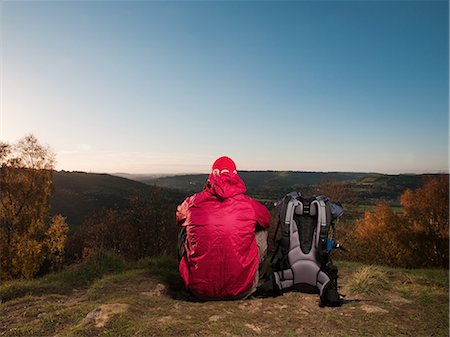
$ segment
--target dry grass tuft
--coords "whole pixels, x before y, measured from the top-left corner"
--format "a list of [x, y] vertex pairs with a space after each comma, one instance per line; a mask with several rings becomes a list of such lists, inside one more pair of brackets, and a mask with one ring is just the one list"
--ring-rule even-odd
[[379, 267], [371, 265], [361, 267], [353, 274], [348, 283], [350, 289], [355, 292], [367, 294], [380, 294], [384, 290], [389, 290], [391, 286], [386, 272], [385, 272]]

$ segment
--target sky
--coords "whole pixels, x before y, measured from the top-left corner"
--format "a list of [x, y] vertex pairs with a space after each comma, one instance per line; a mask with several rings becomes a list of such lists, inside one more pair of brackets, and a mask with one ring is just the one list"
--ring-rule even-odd
[[238, 170], [332, 171], [396, 173], [426, 173], [449, 172], [449, 1], [335, 1], [1, 1], [0, 141], [13, 143], [30, 133], [55, 151], [58, 170], [75, 170], [91, 172], [164, 173], [207, 173], [216, 158], [225, 154], [235, 160]]

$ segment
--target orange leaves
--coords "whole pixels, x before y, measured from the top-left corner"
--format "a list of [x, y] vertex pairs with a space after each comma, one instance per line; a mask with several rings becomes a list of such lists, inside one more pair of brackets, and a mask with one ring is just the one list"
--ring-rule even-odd
[[416, 230], [428, 234], [434, 235], [438, 237], [448, 236], [449, 198], [449, 180], [447, 175], [440, 178], [429, 180], [421, 187], [414, 191], [409, 190], [404, 193], [400, 200], [405, 216], [415, 224]]
[[359, 220], [356, 227], [356, 236], [360, 244], [359, 253], [367, 260], [378, 263], [390, 264], [392, 265], [397, 264], [405, 252], [403, 245], [400, 239], [405, 234], [406, 230], [402, 218], [395, 214], [386, 202], [380, 202], [375, 206], [374, 211], [366, 212], [363, 219]]
[[388, 228], [394, 222], [395, 215], [392, 211], [387, 202], [380, 202], [375, 206], [374, 210], [370, 212], [366, 212], [363, 219], [358, 221], [358, 224], [356, 230], [357, 235], [363, 238], [382, 239], [384, 236]]
[[399, 266], [417, 267], [422, 266], [433, 266], [448, 267], [449, 212], [448, 175], [440, 178], [429, 180], [415, 191], [407, 190], [401, 195], [400, 202], [403, 210], [402, 214], [395, 214], [386, 202], [381, 202], [376, 205], [373, 211], [366, 212], [363, 218], [357, 222], [355, 233], [356, 237], [355, 247], [358, 255], [367, 261]]

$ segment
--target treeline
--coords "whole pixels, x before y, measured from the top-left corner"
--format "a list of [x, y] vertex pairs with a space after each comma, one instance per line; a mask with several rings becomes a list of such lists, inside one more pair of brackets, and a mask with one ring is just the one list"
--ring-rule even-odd
[[[174, 217], [176, 204], [182, 201], [169, 198], [161, 188], [149, 187], [148, 192], [141, 191], [129, 197], [125, 207], [102, 209], [93, 214], [80, 226], [70, 230], [63, 215], [49, 216], [52, 176], [55, 156], [49, 148], [41, 145], [35, 137], [31, 135], [25, 137], [15, 144], [0, 143], [0, 279], [29, 278], [59, 269], [65, 264], [75, 263], [103, 251], [112, 251], [128, 259], [136, 260], [159, 255], [175, 255], [176, 250], [177, 230]], [[339, 200], [346, 206], [347, 214], [343, 222], [338, 225], [338, 236], [347, 248], [348, 253], [338, 253], [340, 258], [352, 259], [366, 262], [405, 267], [448, 267], [449, 213], [449, 183], [448, 174], [437, 178], [431, 178], [416, 190], [405, 190], [400, 199], [401, 209], [394, 211], [387, 202], [379, 202], [372, 210], [362, 213], [358, 210], [358, 196], [347, 181], [327, 181], [309, 189], [305, 194], [324, 194], [335, 200]]]
[[175, 256], [176, 252], [177, 229], [175, 223], [175, 203], [162, 198], [160, 189], [149, 189], [149, 194], [138, 193], [130, 197], [126, 206], [119, 209], [104, 209], [96, 213], [73, 232], [69, 239], [67, 249], [67, 258], [70, 262], [82, 259], [99, 251], [112, 251], [129, 259], [137, 260], [141, 258], [162, 255]]

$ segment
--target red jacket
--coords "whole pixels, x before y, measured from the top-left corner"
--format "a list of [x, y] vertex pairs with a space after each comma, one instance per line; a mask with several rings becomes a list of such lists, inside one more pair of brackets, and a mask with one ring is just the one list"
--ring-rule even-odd
[[259, 256], [257, 245], [255, 239], [255, 229], [257, 224], [264, 228], [268, 228], [270, 224], [270, 213], [266, 207], [244, 194], [246, 190], [244, 183], [238, 174], [211, 175], [203, 191], [188, 198], [177, 208], [176, 218], [179, 226], [185, 226], [187, 231], [186, 246], [186, 253], [180, 262], [179, 270], [186, 286], [195, 294], [209, 298], [230, 298], [248, 290], [253, 286], [255, 272], [258, 268]]

